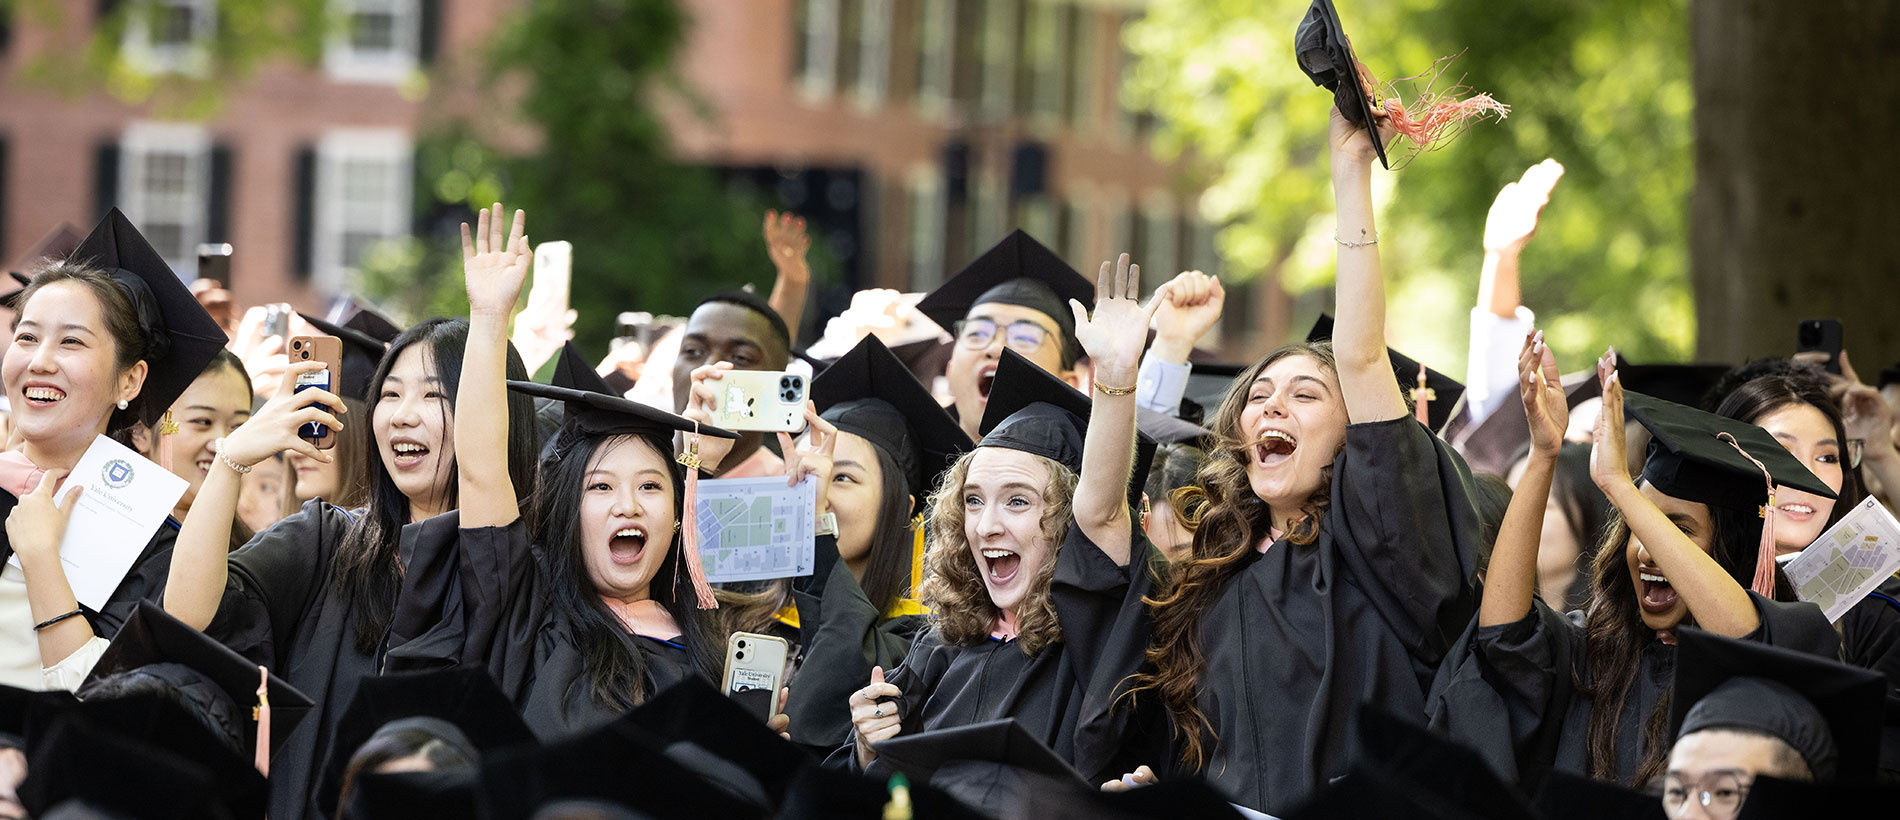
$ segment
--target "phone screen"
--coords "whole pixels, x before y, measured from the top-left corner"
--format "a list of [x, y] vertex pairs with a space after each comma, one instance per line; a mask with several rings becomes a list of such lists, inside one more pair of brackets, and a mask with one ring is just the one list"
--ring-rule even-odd
[[[293, 393], [313, 388], [328, 391], [330, 387], [330, 378], [328, 370], [324, 369], [297, 375]], [[315, 422], [309, 422], [299, 426], [298, 437], [312, 440], [322, 438], [328, 434], [327, 425]], [[322, 405], [313, 402], [306, 407], [322, 407]]]

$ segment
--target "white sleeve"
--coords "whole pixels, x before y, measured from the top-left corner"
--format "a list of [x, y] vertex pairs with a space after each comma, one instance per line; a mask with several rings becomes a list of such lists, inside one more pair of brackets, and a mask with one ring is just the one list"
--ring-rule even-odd
[[95, 636], [64, 659], [52, 666], [41, 668], [46, 691], [56, 690], [75, 691], [85, 680], [110, 643], [105, 639]]
[[1473, 425], [1479, 424], [1515, 393], [1517, 356], [1525, 336], [1535, 326], [1534, 312], [1519, 304], [1513, 318], [1500, 317], [1484, 309], [1474, 307], [1471, 312], [1465, 395], [1468, 414]]
[[1181, 401], [1188, 386], [1188, 378], [1192, 371], [1192, 364], [1167, 362], [1152, 354], [1143, 355], [1138, 373], [1137, 392], [1137, 402], [1139, 406], [1171, 416], [1178, 415]]

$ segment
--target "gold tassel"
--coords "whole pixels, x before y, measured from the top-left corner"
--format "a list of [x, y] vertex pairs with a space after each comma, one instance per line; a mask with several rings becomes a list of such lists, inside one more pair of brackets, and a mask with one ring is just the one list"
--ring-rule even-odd
[[173, 418], [171, 409], [167, 409], [158, 426], [158, 433], [161, 435], [172, 435], [177, 433], [179, 429], [178, 425]]

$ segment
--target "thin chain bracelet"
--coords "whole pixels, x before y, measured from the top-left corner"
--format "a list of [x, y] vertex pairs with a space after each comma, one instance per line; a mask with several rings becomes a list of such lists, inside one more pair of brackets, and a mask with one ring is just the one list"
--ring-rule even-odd
[[1376, 236], [1369, 240], [1358, 242], [1349, 242], [1342, 239], [1336, 234], [1335, 237], [1336, 243], [1347, 248], [1359, 248], [1377, 245], [1380, 242]]
[[222, 462], [239, 476], [251, 473], [253, 466], [241, 466], [225, 453], [225, 440], [222, 436], [213, 441], [213, 450]]

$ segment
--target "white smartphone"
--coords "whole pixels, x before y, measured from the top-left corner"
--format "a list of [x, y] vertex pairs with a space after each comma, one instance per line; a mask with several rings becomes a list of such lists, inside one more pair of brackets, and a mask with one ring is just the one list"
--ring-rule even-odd
[[743, 708], [763, 721], [769, 721], [777, 709], [778, 692], [783, 683], [789, 647], [786, 641], [777, 637], [747, 632], [735, 632], [728, 639], [722, 690]]
[[729, 430], [738, 431], [796, 432], [804, 428], [804, 408], [807, 391], [807, 379], [802, 375], [792, 372], [731, 370], [723, 372], [720, 379], [711, 383], [716, 393], [711, 421], [713, 425]]
[[572, 244], [565, 241], [550, 241], [538, 244], [534, 250], [533, 277], [530, 293], [530, 302], [537, 302], [537, 297], [559, 306], [563, 312], [568, 308], [571, 276]]

